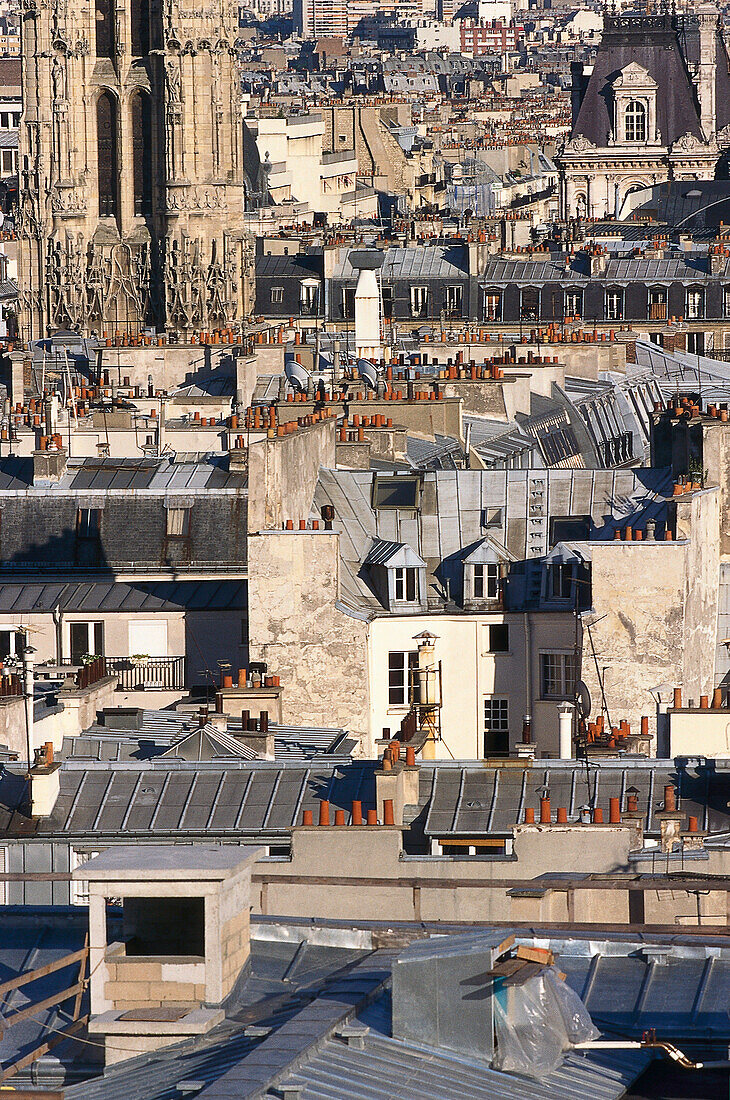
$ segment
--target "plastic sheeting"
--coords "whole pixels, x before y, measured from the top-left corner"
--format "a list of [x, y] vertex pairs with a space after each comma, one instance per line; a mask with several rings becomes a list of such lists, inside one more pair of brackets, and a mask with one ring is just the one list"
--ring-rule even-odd
[[559, 1065], [565, 1052], [571, 1049], [574, 1044], [598, 1038], [600, 1033], [594, 1026], [587, 1010], [576, 993], [562, 981], [557, 970], [551, 966], [520, 986], [503, 987], [494, 991], [494, 1010], [497, 1050], [492, 1065], [496, 1069], [540, 1079], [553, 1072]]

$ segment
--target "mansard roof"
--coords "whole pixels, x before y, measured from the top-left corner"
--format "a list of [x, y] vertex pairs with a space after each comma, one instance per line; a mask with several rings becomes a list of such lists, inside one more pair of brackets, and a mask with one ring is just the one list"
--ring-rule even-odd
[[677, 17], [669, 14], [655, 16], [606, 16], [604, 32], [573, 131], [572, 136], [582, 135], [598, 147], [606, 147], [614, 124], [611, 113], [611, 86], [623, 69], [632, 64], [640, 65], [658, 85], [657, 104], [657, 123], [661, 144], [670, 145], [687, 132], [702, 141], [698, 105], [680, 40]]

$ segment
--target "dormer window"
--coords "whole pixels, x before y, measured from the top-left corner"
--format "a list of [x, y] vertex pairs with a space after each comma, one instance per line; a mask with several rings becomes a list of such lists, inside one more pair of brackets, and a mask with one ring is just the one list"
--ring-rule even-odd
[[424, 609], [426, 605], [426, 564], [409, 545], [376, 539], [373, 544], [364, 564], [368, 567], [372, 586], [384, 607], [393, 612], [410, 613]]
[[475, 563], [473, 567], [473, 599], [497, 599], [499, 590], [499, 566], [495, 563]]
[[575, 565], [571, 563], [558, 562], [548, 566], [548, 599], [571, 599]]
[[590, 559], [585, 548], [575, 548], [564, 542], [559, 542], [544, 562], [541, 602], [548, 605], [553, 604], [572, 607], [590, 607], [591, 594], [590, 573]]
[[[462, 559], [463, 571], [463, 604], [467, 608], [481, 609], [484, 604], [500, 600], [502, 594], [501, 565], [508, 555], [503, 547], [499, 552], [490, 538], [486, 536]], [[453, 598], [458, 601], [458, 593], [453, 593]]]
[[417, 569], [410, 567], [404, 568], [396, 568], [394, 571], [394, 597], [397, 602], [407, 602], [411, 603], [416, 601], [418, 592], [418, 586]]
[[625, 128], [625, 138], [627, 142], [645, 142], [647, 139], [647, 114], [645, 105], [637, 100], [631, 100], [626, 109], [624, 118]]

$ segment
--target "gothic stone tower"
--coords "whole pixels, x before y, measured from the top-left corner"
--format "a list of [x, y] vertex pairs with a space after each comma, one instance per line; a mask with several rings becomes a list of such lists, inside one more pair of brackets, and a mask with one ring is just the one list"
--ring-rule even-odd
[[252, 267], [251, 243], [243, 227], [244, 195], [241, 109], [235, 51], [237, 9], [232, 0], [211, 0], [204, 6], [188, 5], [190, 0], [21, 0], [24, 98], [20, 156], [20, 332], [23, 339], [38, 339], [61, 327], [88, 333], [136, 332], [145, 325], [179, 332], [220, 327], [243, 319], [248, 312]]

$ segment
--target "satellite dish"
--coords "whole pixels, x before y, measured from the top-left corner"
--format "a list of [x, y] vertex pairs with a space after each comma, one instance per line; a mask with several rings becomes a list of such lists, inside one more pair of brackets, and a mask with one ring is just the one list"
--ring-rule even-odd
[[579, 680], [576, 691], [578, 712], [581, 717], [586, 718], [590, 716], [592, 709], [592, 702], [590, 693], [584, 681]]
[[356, 368], [360, 377], [373, 391], [377, 390], [377, 372], [376, 368], [370, 361], [361, 358], [357, 360]]
[[292, 353], [288, 353], [285, 357], [284, 373], [292, 388], [301, 392], [306, 392], [310, 376], [303, 366], [297, 362]]

